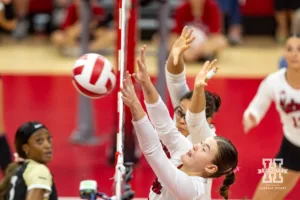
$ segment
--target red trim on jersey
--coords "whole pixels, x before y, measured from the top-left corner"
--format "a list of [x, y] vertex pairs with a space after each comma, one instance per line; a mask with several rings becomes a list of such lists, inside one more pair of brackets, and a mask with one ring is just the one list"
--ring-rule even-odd
[[[158, 178], [156, 178], [152, 185], [152, 191], [155, 193], [160, 195], [161, 194], [161, 190], [163, 187], [162, 188], [160, 181], [159, 183]], [[165, 145], [161, 142], [162, 147], [166, 155], [170, 160], [171, 158], [171, 156], [169, 151]], [[177, 167], [179, 169], [184, 165], [182, 164]]]
[[285, 91], [281, 91], [280, 106], [283, 111], [287, 114], [289, 114], [293, 112], [297, 112], [300, 111], [300, 103], [298, 103], [293, 99], [292, 99], [288, 102], [285, 94], [287, 93]]
[[170, 153], [165, 145], [161, 142], [163, 149], [168, 158], [170, 159], [171, 157]]

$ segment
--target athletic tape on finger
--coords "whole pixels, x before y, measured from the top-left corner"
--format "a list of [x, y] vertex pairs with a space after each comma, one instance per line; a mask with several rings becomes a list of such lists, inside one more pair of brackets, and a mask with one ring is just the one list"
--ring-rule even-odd
[[216, 73], [214, 69], [212, 69], [207, 73], [206, 77], [208, 80], [212, 78]]

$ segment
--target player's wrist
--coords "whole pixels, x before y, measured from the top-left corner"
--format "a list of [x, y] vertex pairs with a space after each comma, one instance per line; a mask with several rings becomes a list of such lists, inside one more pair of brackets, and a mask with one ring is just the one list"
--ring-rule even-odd
[[142, 80], [141, 79], [141, 83], [142, 87], [146, 87], [152, 84], [150, 76], [148, 75], [147, 77]]
[[182, 58], [184, 51], [183, 51], [178, 47], [172, 47], [170, 54], [173, 60], [177, 55], [179, 60], [181, 58]]
[[194, 87], [194, 93], [197, 94], [203, 92], [204, 90], [205, 85], [200, 83], [199, 84], [195, 84]]
[[139, 100], [137, 99], [136, 98], [129, 107], [133, 116], [135, 116], [136, 119], [137, 117], [142, 115], [144, 111], [142, 106]]

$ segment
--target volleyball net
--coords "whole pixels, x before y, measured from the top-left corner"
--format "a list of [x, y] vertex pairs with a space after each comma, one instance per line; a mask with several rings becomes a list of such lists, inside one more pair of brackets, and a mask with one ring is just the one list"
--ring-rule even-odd
[[[124, 129], [125, 119], [129, 123], [131, 123], [130, 115], [128, 115], [129, 112], [125, 110], [123, 102], [121, 96], [120, 90], [123, 86], [124, 73], [129, 70], [129, 73], [133, 73], [134, 69], [135, 52], [136, 42], [137, 37], [136, 36], [137, 31], [136, 26], [137, 11], [138, 5], [136, 0], [116, 0], [115, 4], [117, 9], [115, 12], [115, 16], [117, 32], [117, 50], [116, 55], [118, 66], [117, 84], [119, 85], [117, 98], [118, 104], [118, 128], [116, 144], [115, 169], [115, 175], [114, 179], [115, 185], [115, 195], [117, 199], [122, 199], [122, 196], [126, 195], [128, 199], [134, 193], [129, 189], [128, 191], [129, 185], [130, 177], [125, 177], [126, 173], [131, 173], [129, 169], [124, 166], [124, 139], [125, 133]], [[127, 191], [125, 191], [124, 187], [125, 183], [127, 186]]]
[[[135, 54], [139, 38], [138, 29], [138, 24], [140, 4], [142, 0], [115, 0], [114, 9], [114, 22], [117, 33], [117, 38], [115, 55], [117, 66], [117, 87], [114, 95], [117, 103], [115, 113], [118, 113], [117, 120], [116, 142], [115, 163], [114, 186], [114, 196], [110, 197], [95, 190], [97, 183], [92, 181], [88, 182], [82, 182], [80, 189], [82, 198], [86, 192], [89, 199], [92, 199], [90, 193], [93, 191], [103, 199], [120, 200], [132, 199], [133, 195], [129, 182], [131, 180], [132, 166], [124, 166], [124, 140], [126, 136], [125, 133], [132, 132], [133, 130], [133, 126], [131, 122], [131, 117], [130, 110], [124, 106], [121, 96], [120, 89], [123, 85], [122, 81], [124, 77], [124, 73], [128, 70], [131, 75], [134, 72], [136, 55]], [[166, 44], [168, 31], [167, 26], [168, 13], [169, 13], [168, 0], [164, 4], [159, 6], [159, 24], [158, 29], [161, 40], [157, 53], [159, 70], [160, 77], [158, 75], [158, 91], [164, 96], [164, 91], [165, 87], [164, 82], [164, 67], [167, 56]], [[78, 116], [78, 124], [87, 127], [93, 127], [90, 100], [80, 96], [79, 101], [79, 110], [84, 110], [84, 115], [79, 111]], [[85, 0], [85, 14], [82, 14], [83, 28], [82, 30], [88, 30], [88, 26], [91, 9], [87, 4], [89, 4], [91, 0]], [[82, 53], [87, 53], [88, 34], [82, 32]], [[92, 194], [92, 198], [96, 195]], [[144, 2], [151, 2], [150, 0]]]

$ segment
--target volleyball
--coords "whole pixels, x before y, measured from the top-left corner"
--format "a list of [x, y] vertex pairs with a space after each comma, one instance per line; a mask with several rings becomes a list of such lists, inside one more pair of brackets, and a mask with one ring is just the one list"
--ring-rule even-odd
[[113, 68], [109, 60], [103, 56], [98, 54], [90, 53], [82, 56], [76, 60], [73, 69], [73, 83], [78, 92], [90, 98], [101, 98], [109, 94], [114, 88], [116, 84], [116, 77], [114, 71], [113, 73]]
[[193, 35], [195, 38], [195, 39], [192, 43], [192, 47], [196, 47], [201, 44], [205, 42], [206, 40], [207, 42], [208, 37], [206, 33], [201, 29], [197, 27], [192, 27], [194, 30]]

